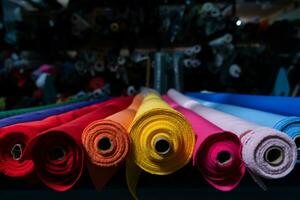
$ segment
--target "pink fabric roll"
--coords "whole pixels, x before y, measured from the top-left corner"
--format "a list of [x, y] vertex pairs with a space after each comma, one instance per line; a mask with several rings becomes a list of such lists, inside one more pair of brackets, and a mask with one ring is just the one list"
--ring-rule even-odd
[[193, 154], [193, 165], [198, 167], [206, 180], [215, 188], [224, 191], [229, 191], [235, 188], [240, 182], [245, 173], [245, 167], [242, 159], [241, 152], [242, 146], [238, 137], [234, 134], [230, 132], [226, 132], [195, 113], [176, 104], [172, 99], [165, 95], [163, 99], [175, 109], [183, 114], [191, 124], [197, 139]]
[[273, 129], [260, 126], [230, 115], [201, 105], [197, 102], [183, 95], [175, 90], [172, 89], [168, 91], [168, 96], [177, 103], [182, 106], [195, 112], [224, 130], [232, 132], [239, 136], [243, 145], [242, 154], [243, 159], [246, 166], [250, 171], [253, 174], [270, 179], [282, 178], [291, 172], [295, 165], [297, 154], [297, 149], [295, 143], [285, 134], [279, 131]]

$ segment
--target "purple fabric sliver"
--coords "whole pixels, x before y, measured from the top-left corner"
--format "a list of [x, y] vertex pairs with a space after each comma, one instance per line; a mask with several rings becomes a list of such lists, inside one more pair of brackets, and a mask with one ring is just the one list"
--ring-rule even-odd
[[50, 116], [59, 114], [70, 111], [76, 109], [95, 104], [96, 103], [103, 101], [104, 100], [94, 100], [90, 101], [87, 101], [76, 103], [71, 104], [59, 107], [49, 109], [45, 110], [28, 113], [18, 115], [6, 118], [0, 120], [0, 128], [11, 125], [20, 123], [34, 121], [43, 119]]

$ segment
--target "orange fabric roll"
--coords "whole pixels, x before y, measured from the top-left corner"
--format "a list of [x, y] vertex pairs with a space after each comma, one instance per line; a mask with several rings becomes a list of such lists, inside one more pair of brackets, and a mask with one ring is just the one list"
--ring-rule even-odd
[[87, 164], [90, 176], [97, 190], [101, 190], [104, 186], [115, 173], [119, 168], [125, 160], [130, 150], [130, 138], [127, 130], [128, 130], [135, 116], [137, 111], [143, 100], [143, 95], [137, 95], [134, 99], [131, 105], [126, 109], [108, 117], [102, 120], [98, 120], [94, 122], [87, 126], [83, 132], [82, 137], [82, 142], [88, 159]]

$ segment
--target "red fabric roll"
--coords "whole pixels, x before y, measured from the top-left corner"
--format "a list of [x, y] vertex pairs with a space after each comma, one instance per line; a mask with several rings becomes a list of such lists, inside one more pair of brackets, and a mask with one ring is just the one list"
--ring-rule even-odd
[[84, 163], [84, 154], [81, 139], [82, 132], [87, 125], [96, 120], [102, 119], [122, 110], [129, 106], [132, 101], [132, 97], [120, 97], [106, 102], [104, 106], [77, 119], [57, 127], [55, 127], [37, 135], [28, 146], [25, 153], [33, 156], [31, 157], [36, 167], [36, 173], [40, 180], [48, 187], [57, 191], [65, 191], [71, 188], [79, 179], [83, 171]]
[[217, 189], [224, 191], [229, 191], [235, 188], [239, 184], [245, 173], [245, 168], [241, 154], [242, 145], [238, 137], [234, 134], [223, 130], [208, 121], [195, 113], [176, 104], [172, 99], [166, 96], [162, 98], [175, 109], [183, 114], [188, 120], [192, 126], [197, 138], [193, 156], [193, 164], [199, 168], [205, 179], [208, 182]]
[[21, 160], [22, 153], [24, 149], [32, 138], [41, 132], [60, 125], [75, 119], [96, 109], [104, 103], [100, 103], [78, 109], [61, 114], [49, 117], [42, 120], [31, 122], [21, 123], [1, 128], [0, 131], [0, 173], [12, 177], [19, 178], [36, 177], [31, 175], [35, 174], [34, 173], [35, 167], [33, 163], [30, 159], [26, 160]]

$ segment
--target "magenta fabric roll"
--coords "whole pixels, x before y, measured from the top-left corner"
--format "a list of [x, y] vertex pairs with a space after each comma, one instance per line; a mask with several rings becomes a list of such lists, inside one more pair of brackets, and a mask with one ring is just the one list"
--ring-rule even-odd
[[297, 149], [295, 143], [285, 134], [277, 130], [257, 125], [233, 116], [201, 105], [197, 102], [172, 89], [168, 91], [168, 96], [177, 103], [182, 106], [195, 112], [224, 130], [232, 132], [236, 134], [240, 138], [243, 145], [242, 152], [242, 157], [246, 166], [252, 174], [270, 179], [282, 178], [291, 172], [295, 166], [297, 154]]
[[176, 104], [172, 99], [165, 95], [163, 99], [175, 109], [183, 114], [191, 124], [196, 136], [196, 143], [193, 155], [193, 165], [198, 167], [206, 181], [218, 190], [229, 191], [235, 188], [239, 184], [245, 173], [245, 168], [241, 154], [242, 145], [238, 137], [234, 134], [230, 132], [226, 132], [195, 113]]

